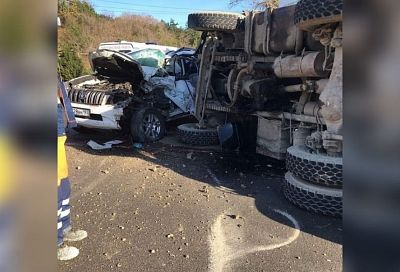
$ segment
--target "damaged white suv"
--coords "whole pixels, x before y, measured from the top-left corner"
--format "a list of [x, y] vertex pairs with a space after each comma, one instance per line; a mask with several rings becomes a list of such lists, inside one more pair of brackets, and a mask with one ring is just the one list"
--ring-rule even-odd
[[153, 142], [163, 138], [166, 132], [165, 122], [170, 120], [189, 115], [194, 111], [195, 83], [197, 79], [198, 69], [195, 63], [194, 50], [182, 48], [166, 57], [162, 51], [155, 49], [145, 49], [128, 54], [110, 50], [98, 50], [90, 54], [90, 63], [95, 73], [70, 80], [66, 85], [76, 118], [79, 127], [114, 130], [123, 130], [130, 133], [135, 142]]

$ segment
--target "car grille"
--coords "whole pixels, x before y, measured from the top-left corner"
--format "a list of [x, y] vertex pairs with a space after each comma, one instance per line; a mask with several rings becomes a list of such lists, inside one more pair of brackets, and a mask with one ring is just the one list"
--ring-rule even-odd
[[68, 95], [72, 103], [78, 103], [92, 105], [101, 105], [106, 95], [103, 91], [98, 91], [79, 89], [73, 89], [69, 91]]

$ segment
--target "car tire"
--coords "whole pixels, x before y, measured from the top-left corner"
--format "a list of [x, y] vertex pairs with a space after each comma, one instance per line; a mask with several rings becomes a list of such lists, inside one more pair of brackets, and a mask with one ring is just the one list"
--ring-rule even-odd
[[300, 29], [305, 30], [311, 30], [315, 27], [319, 25], [338, 22], [342, 21], [343, 0], [301, 0], [296, 4], [294, 16], [295, 23]]
[[131, 135], [134, 142], [146, 143], [153, 142], [157, 141], [161, 139], [165, 136], [166, 130], [165, 118], [157, 109], [153, 108], [144, 108], [139, 110], [132, 113], [130, 128]]
[[340, 157], [332, 157], [320, 154], [313, 154], [307, 151], [306, 147], [292, 146], [287, 149], [286, 164], [287, 170], [291, 172], [296, 176], [306, 181], [322, 186], [336, 188], [343, 188], [343, 159]]
[[188, 27], [195, 30], [200, 31], [231, 31], [231, 32], [235, 31], [244, 30], [244, 22], [245, 16], [239, 13], [221, 12], [206, 12], [204, 13], [195, 13], [189, 14], [188, 19]]
[[184, 143], [196, 146], [202, 146], [217, 145], [219, 142], [218, 137], [218, 133], [216, 128], [199, 128], [197, 123], [189, 123], [187, 124], [182, 124], [177, 127], [177, 134], [180, 141]]
[[283, 187], [283, 191], [285, 196], [290, 202], [299, 207], [312, 212], [325, 215], [339, 217], [342, 215], [342, 199], [343, 193], [341, 189], [323, 187], [308, 183], [303, 180], [299, 178], [294, 176], [291, 172], [286, 172], [285, 179]]

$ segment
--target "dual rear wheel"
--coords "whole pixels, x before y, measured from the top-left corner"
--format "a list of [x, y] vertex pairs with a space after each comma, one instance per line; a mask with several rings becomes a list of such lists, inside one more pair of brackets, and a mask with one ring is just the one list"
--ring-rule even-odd
[[315, 213], [339, 217], [342, 215], [342, 198], [343, 194], [342, 190], [343, 186], [342, 168], [343, 164], [341, 157], [332, 157], [321, 154], [314, 154], [307, 150], [306, 146], [290, 146], [287, 151], [286, 165], [288, 171], [285, 176], [283, 184], [283, 192], [285, 197], [292, 203], [299, 207]]
[[[283, 186], [283, 191], [286, 198], [295, 205], [306, 210], [325, 215], [338, 216], [342, 216], [343, 174], [343, 165], [342, 158], [332, 157], [322, 154], [312, 154], [306, 147], [300, 146], [293, 146], [287, 149], [287, 156], [286, 163], [288, 171], [285, 176], [285, 180]], [[308, 31], [312, 31], [322, 25], [334, 23], [338, 23], [342, 21], [342, 14], [343, 0], [300, 0], [296, 5], [294, 17], [295, 24], [301, 29]]]

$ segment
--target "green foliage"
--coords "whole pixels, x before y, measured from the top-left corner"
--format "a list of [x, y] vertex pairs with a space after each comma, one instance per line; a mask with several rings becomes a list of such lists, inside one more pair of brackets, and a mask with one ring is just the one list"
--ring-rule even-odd
[[188, 43], [189, 46], [195, 48], [199, 45], [201, 38], [201, 32], [192, 30], [193, 29], [187, 29], [185, 32], [185, 39]]
[[79, 12], [94, 16], [98, 16], [98, 15], [95, 10], [88, 2], [84, 1], [75, 1], [76, 3], [77, 9]]
[[92, 5], [88, 2], [84, 0], [58, 0], [58, 9], [59, 15], [61, 14], [62, 15], [66, 13], [70, 13], [75, 14], [82, 13], [87, 14], [93, 16], [98, 16], [98, 15]]
[[167, 30], [174, 34], [177, 42], [177, 46], [179, 46], [179, 41], [183, 41], [185, 42], [185, 46], [192, 47], [197, 47], [200, 41], [201, 35], [201, 33], [188, 28], [184, 29], [178, 26], [178, 24], [175, 20], [171, 18], [169, 23], [166, 22], [162, 20], [161, 22], [165, 24]]
[[82, 61], [78, 56], [75, 51], [74, 47], [68, 44], [64, 44], [66, 45], [63, 45], [59, 53], [58, 67], [59, 71], [58, 71], [60, 74], [63, 80], [69, 80], [78, 77], [82, 75], [84, 71], [84, 69]]

